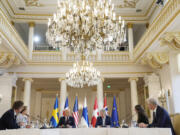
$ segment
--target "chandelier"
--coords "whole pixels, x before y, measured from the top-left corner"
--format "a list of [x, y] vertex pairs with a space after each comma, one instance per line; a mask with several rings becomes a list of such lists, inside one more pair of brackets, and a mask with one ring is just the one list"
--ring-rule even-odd
[[124, 20], [121, 19], [121, 16], [117, 17], [114, 11], [113, 12], [114, 6], [110, 0], [58, 0], [58, 4], [57, 11], [53, 16], [54, 17], [49, 18], [48, 24], [48, 28], [46, 34], [47, 42], [55, 48], [68, 47], [73, 51], [77, 53], [82, 53], [87, 55], [91, 52], [96, 51], [96, 49], [111, 50], [116, 50], [118, 46], [122, 43], [126, 41], [126, 33]]
[[68, 85], [72, 86], [70, 87], [81, 88], [85, 86], [85, 85], [90, 86], [92, 86], [97, 85], [98, 81], [100, 78], [100, 72], [96, 70], [97, 69], [93, 67], [93, 64], [87, 61], [83, 60], [80, 64], [79, 62], [73, 64], [73, 67], [74, 68], [70, 69], [70, 71], [66, 73], [66, 78]]

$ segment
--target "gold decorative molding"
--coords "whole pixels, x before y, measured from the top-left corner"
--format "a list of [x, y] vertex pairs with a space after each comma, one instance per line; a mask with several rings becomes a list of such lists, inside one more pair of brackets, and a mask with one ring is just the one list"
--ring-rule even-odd
[[[137, 74], [135, 75], [140, 74], [150, 74], [153, 72], [103, 72], [100, 74], [104, 75], [117, 74]], [[63, 74], [64, 76], [65, 72], [14, 72], [17, 74]], [[11, 74], [11, 73], [15, 73], [13, 72], [7, 72]], [[64, 77], [63, 79], [65, 79]]]
[[[0, 9], [0, 32], [3, 36], [4, 40], [6, 40], [10, 43], [14, 50], [15, 49], [18, 53], [18, 54], [22, 56], [23, 59], [27, 60], [27, 59], [26, 55], [28, 55], [28, 49], [26, 45], [25, 45], [23, 40], [21, 39], [19, 35], [15, 29], [12, 25], [11, 22], [7, 16], [3, 11], [4, 10]], [[22, 50], [23, 48], [23, 52]]]
[[131, 1], [133, 0], [127, 1], [129, 0], [125, 0], [120, 4], [115, 6], [115, 8], [136, 8], [136, 5], [139, 0], [135, 0]]
[[14, 21], [11, 21], [11, 23], [14, 27]]
[[[36, 17], [37, 16], [42, 17], [46, 17], [46, 16], [48, 17], [53, 15], [51, 14], [32, 14], [28, 13], [30, 14], [26, 13], [16, 13], [12, 6], [9, 2], [10, 1], [6, 0], [6, 2], [10, 10], [13, 14], [14, 15], [13, 17], [9, 12], [8, 12], [9, 16], [10, 16], [15, 19], [29, 19], [29, 17], [30, 16]], [[144, 14], [136, 15], [120, 15], [123, 17], [146, 17], [150, 14], [152, 10], [154, 5], [155, 5], [156, 1], [157, 0], [153, 0], [152, 4], [148, 7], [148, 9]], [[129, 5], [129, 7], [133, 7], [132, 2], [128, 2], [127, 0], [123, 0], [127, 2], [124, 3], [128, 3], [128, 5], [125, 5], [127, 9], [127, 7]], [[38, 5], [38, 4], [34, 4], [37, 5], [36, 7], [37, 7], [45, 6], [45, 5], [39, 3], [39, 5], [39, 6]], [[15, 17], [16, 16], [28, 16], [28, 17], [24, 18], [20, 17], [21, 18]], [[25, 0], [23, 1], [27, 1], [31, 2], [29, 1], [33, 1], [35, 2], [40, 0]], [[8, 9], [7, 8], [3, 3], [4, 8], [8, 11]], [[118, 7], [120, 8], [119, 4], [117, 7], [118, 9]], [[36, 20], [40, 20], [42, 19], [38, 19]], [[32, 5], [33, 7], [33, 4], [29, 4]], [[137, 1], [139, 0], [134, 0]], [[42, 20], [44, 20], [43, 18]]]
[[61, 81], [62, 83], [62, 81], [67, 79], [64, 78], [60, 78], [58, 79], [60, 83]]
[[167, 53], [163, 52], [150, 52], [146, 54], [145, 57], [143, 57], [142, 61], [141, 59], [141, 64], [146, 65], [148, 65], [152, 67], [153, 68], [161, 68], [163, 64], [167, 64], [169, 61], [169, 57]]
[[21, 63], [19, 59], [16, 55], [12, 53], [0, 52], [0, 67], [4, 68], [8, 68], [14, 65], [20, 65], [20, 63]]
[[34, 27], [35, 26], [35, 22], [29, 22], [29, 27]]
[[133, 23], [127, 23], [127, 27], [129, 28], [133, 28]]
[[135, 80], [137, 82], [139, 80], [138, 77], [130, 77], [128, 80], [128, 82], [132, 82], [130, 81]]
[[149, 27], [149, 28], [143, 36], [136, 46], [134, 50], [134, 57], [135, 57], [134, 61], [138, 61], [145, 52], [152, 44], [153, 42], [159, 38], [159, 34], [160, 36], [164, 31], [174, 20], [180, 13], [180, 12], [179, 8], [180, 4], [178, 1], [179, 0], [169, 0], [165, 6], [163, 8], [159, 14], [154, 20], [153, 22]]
[[149, 26], [149, 23], [146, 23], [146, 27], [148, 30]]
[[180, 50], [180, 32], [169, 32], [165, 33], [160, 39], [160, 42], [162, 46], [167, 45], [168, 45], [169, 48], [176, 50]]
[[26, 7], [40, 7], [45, 6], [39, 2], [39, 0], [24, 0]]
[[31, 78], [23, 78], [23, 80], [24, 82], [28, 80], [28, 81], [33, 82], [33, 79]]

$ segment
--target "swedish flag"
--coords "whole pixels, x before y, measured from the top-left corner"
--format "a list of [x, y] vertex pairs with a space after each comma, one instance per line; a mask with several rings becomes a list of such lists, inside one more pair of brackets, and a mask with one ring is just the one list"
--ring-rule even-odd
[[51, 123], [53, 127], [57, 127], [57, 126], [59, 122], [59, 115], [58, 102], [58, 97], [56, 97], [56, 98], [53, 111], [52, 114], [52, 118], [51, 116], [50, 123]]

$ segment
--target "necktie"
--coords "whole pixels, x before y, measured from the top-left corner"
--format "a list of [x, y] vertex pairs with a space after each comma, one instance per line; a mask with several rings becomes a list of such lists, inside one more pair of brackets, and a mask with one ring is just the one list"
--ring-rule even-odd
[[153, 119], [156, 120], [156, 114], [157, 113], [153, 112]]

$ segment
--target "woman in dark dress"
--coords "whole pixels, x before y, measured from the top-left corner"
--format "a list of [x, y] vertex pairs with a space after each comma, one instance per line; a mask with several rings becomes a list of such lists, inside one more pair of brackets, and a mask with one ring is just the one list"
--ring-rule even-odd
[[140, 105], [136, 105], [135, 108], [135, 110], [138, 116], [137, 121], [138, 124], [141, 123], [149, 124], [149, 121], [147, 116], [142, 106]]

